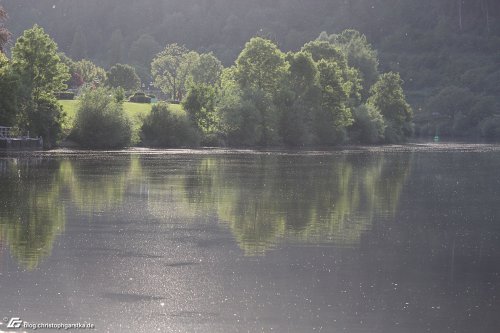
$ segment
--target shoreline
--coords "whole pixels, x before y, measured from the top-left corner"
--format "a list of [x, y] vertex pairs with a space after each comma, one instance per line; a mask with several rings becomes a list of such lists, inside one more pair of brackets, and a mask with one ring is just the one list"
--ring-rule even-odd
[[63, 156], [80, 156], [127, 155], [221, 155], [312, 155], [352, 154], [355, 153], [393, 153], [416, 152], [481, 152], [496, 151], [500, 152], [500, 143], [481, 143], [459, 142], [410, 142], [405, 144], [383, 145], [347, 145], [331, 147], [311, 147], [297, 148], [275, 147], [230, 147], [232, 148], [218, 147], [178, 148], [162, 148], [132, 147], [121, 149], [100, 150], [82, 149], [74, 147], [62, 147], [49, 150], [26, 150], [0, 149], [0, 157], [12, 155], [27, 155], [48, 156], [52, 155]]

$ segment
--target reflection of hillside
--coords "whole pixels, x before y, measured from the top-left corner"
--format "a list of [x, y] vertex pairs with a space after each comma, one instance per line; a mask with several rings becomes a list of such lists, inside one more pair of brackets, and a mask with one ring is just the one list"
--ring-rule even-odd
[[199, 209], [217, 214], [221, 220], [228, 224], [241, 248], [249, 255], [261, 254], [271, 247], [282, 237], [305, 243], [327, 242], [345, 246], [352, 246], [358, 244], [362, 233], [370, 228], [375, 214], [394, 215], [404, 182], [409, 172], [408, 155], [402, 160], [393, 156], [387, 160], [383, 155], [357, 156], [340, 155], [333, 157], [319, 157], [265, 156], [237, 159], [231, 157], [203, 159], [192, 175], [186, 179], [186, 195], [189, 203]]

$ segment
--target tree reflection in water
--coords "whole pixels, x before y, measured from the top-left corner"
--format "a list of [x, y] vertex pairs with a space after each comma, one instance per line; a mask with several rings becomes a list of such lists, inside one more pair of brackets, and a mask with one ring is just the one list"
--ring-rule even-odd
[[36, 268], [40, 261], [51, 253], [54, 240], [64, 231], [66, 215], [64, 206], [60, 203], [61, 189], [59, 185], [58, 162], [36, 159], [2, 159], [0, 162], [1, 166], [0, 181], [0, 201], [1, 205], [0, 214], [0, 237], [10, 252], [22, 266], [30, 270]]
[[[0, 158], [0, 239], [20, 264], [27, 269], [35, 269], [42, 259], [50, 255], [54, 241], [64, 230], [68, 211], [75, 211], [81, 216], [91, 219], [97, 214], [105, 213], [132, 202], [145, 209], [139, 213], [167, 222], [173, 217], [191, 220], [196, 216], [214, 217], [230, 229], [236, 241], [246, 255], [261, 255], [283, 240], [306, 244], [330, 243], [340, 246], [357, 246], [364, 231], [371, 229], [374, 218], [381, 215], [391, 216], [395, 214], [402, 189], [410, 171], [411, 154], [395, 155], [338, 153], [331, 155], [246, 154], [238, 155], [195, 155], [173, 156], [166, 155], [151, 159], [131, 155], [101, 158]], [[137, 192], [145, 195], [136, 197]]]
[[410, 154], [388, 158], [383, 155], [339, 154], [332, 156], [311, 156], [263, 155], [240, 157], [209, 157], [201, 160], [185, 182], [187, 201], [192, 208], [206, 213], [215, 213], [221, 221], [229, 226], [238, 243], [247, 255], [259, 255], [264, 253], [282, 239], [311, 244], [324, 243], [334, 243], [339, 246], [354, 246], [358, 244], [364, 231], [371, 229], [375, 214], [394, 216], [402, 189], [410, 170]]

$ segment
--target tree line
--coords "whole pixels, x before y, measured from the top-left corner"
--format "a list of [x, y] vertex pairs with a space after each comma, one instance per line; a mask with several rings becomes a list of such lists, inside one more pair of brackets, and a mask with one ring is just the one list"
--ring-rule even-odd
[[98, 66], [108, 69], [117, 63], [132, 65], [143, 82], [147, 84], [153, 80], [150, 65], [152, 60], [164, 45], [177, 43], [200, 53], [213, 53], [226, 67], [232, 64], [247, 41], [257, 34], [271, 39], [284, 51], [296, 51], [323, 31], [337, 34], [346, 29], [354, 29], [365, 34], [379, 52], [380, 68], [382, 72], [400, 72], [408, 101], [415, 113], [415, 134], [431, 138], [437, 133], [442, 136], [487, 137], [500, 137], [499, 123], [500, 105], [500, 72], [497, 55], [500, 51], [500, 2], [491, 0], [296, 0], [213, 0], [209, 1], [155, 0], [134, 1], [128, 0], [88, 0], [84, 2], [77, 0], [3, 0], [3, 4], [10, 14], [9, 27], [16, 39], [35, 22], [46, 28], [64, 53], [75, 60], [90, 59]]
[[[175, 44], [169, 44], [154, 57], [151, 66], [154, 85], [173, 101], [181, 101], [185, 112], [174, 113], [166, 102], [154, 105], [150, 114], [143, 121], [141, 132], [142, 144], [168, 147], [177, 146], [218, 145], [231, 146], [290, 146], [333, 145], [347, 142], [366, 143], [403, 142], [412, 134], [412, 111], [405, 99], [399, 74], [390, 72], [379, 75], [377, 54], [364, 36], [355, 30], [347, 30], [339, 34], [321, 38], [307, 43], [297, 52], [283, 53], [272, 40], [264, 37], [253, 37], [248, 41], [232, 66], [224, 68], [220, 60], [212, 53], [199, 53]], [[10, 61], [3, 53], [0, 81], [11, 92], [2, 96], [2, 105], [10, 106], [1, 110], [1, 121], [7, 125], [16, 125], [20, 130], [44, 137], [50, 146], [62, 137], [63, 112], [55, 97], [56, 93], [70, 86], [77, 87], [87, 84], [80, 99], [75, 121], [69, 137], [84, 146], [94, 148], [121, 147], [130, 145], [132, 126], [123, 111], [124, 90], [138, 89], [140, 81], [132, 66], [116, 64], [107, 72], [88, 60], [75, 61], [58, 52], [57, 45], [41, 27], [36, 25], [18, 38], [13, 48]]]

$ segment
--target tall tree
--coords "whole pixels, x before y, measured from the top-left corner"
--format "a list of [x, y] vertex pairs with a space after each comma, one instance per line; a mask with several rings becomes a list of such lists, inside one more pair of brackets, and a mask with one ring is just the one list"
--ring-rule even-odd
[[288, 76], [286, 80], [286, 89], [283, 89], [277, 102], [280, 113], [280, 134], [285, 145], [297, 146], [311, 144], [313, 139], [312, 128], [312, 121], [313, 111], [318, 108], [319, 101], [321, 100], [319, 82], [318, 69], [310, 54], [303, 52], [294, 53], [287, 54], [287, 60], [290, 66]]
[[247, 113], [248, 115], [243, 114], [241, 119], [247, 119], [248, 123], [243, 125], [252, 128], [248, 133], [255, 133], [256, 138], [256, 143], [260, 145], [267, 145], [274, 144], [279, 141], [279, 115], [276, 103], [278, 97], [283, 88], [282, 84], [286, 77], [289, 66], [285, 59], [285, 55], [279, 49], [271, 40], [260, 37], [253, 37], [246, 45], [236, 60], [236, 64], [234, 72], [234, 78], [243, 93], [244, 105], [240, 112]]
[[368, 100], [368, 104], [373, 106], [378, 109], [383, 116], [386, 124], [385, 137], [386, 141], [391, 142], [399, 142], [404, 141], [413, 134], [413, 113], [411, 108], [407, 102], [402, 87], [403, 82], [398, 73], [391, 72], [382, 74], [379, 80], [375, 83], [371, 89], [371, 95]]
[[212, 54], [214, 53], [205, 53], [201, 54], [198, 60], [194, 65], [191, 74], [193, 83], [198, 84], [205, 84], [220, 87], [221, 78], [223, 67], [219, 59]]
[[156, 55], [151, 65], [152, 69], [152, 74], [155, 86], [159, 88], [167, 94], [170, 94], [171, 98], [175, 100], [181, 100], [186, 90], [186, 84], [194, 65], [198, 58], [198, 54], [188, 50], [185, 46], [180, 46], [174, 43], [167, 45], [163, 51]]
[[22, 93], [20, 97], [20, 120], [19, 127], [34, 134], [43, 136], [45, 145], [50, 147], [56, 140], [61, 131], [62, 111], [54, 97], [55, 92], [66, 88], [65, 82], [70, 78], [67, 66], [61, 61], [57, 51], [57, 45], [41, 27], [35, 25], [34, 27], [25, 31], [22, 36], [18, 38], [12, 50], [12, 65], [15, 72], [20, 78]]
[[7, 126], [13, 126], [15, 123], [15, 119], [17, 110], [18, 78], [13, 72], [11, 64], [5, 55], [0, 52], [0, 91], [2, 92], [0, 95], [0, 125]]
[[361, 84], [361, 79], [358, 70], [349, 66], [346, 55], [340, 47], [327, 41], [320, 40], [316, 40], [305, 44], [302, 49], [302, 51], [310, 54], [314, 61], [318, 62], [322, 60], [335, 63], [339, 71], [348, 96], [354, 100], [358, 100], [360, 98]]
[[33, 28], [26, 30], [21, 37], [18, 38], [12, 50], [12, 59], [13, 67], [20, 76], [24, 87], [28, 93], [29, 97], [36, 100], [43, 95], [51, 95], [55, 92], [66, 88], [64, 82], [69, 79], [68, 68], [61, 60], [57, 52], [58, 48], [57, 45], [43, 29], [35, 24]]
[[261, 90], [267, 94], [273, 95], [279, 88], [281, 82], [286, 74], [287, 68], [287, 64], [285, 60], [285, 56], [271, 40], [266, 39], [259, 37], [254, 37], [247, 42], [243, 50], [238, 57], [236, 61], [236, 65], [235, 78], [242, 89], [255, 88]]
[[[363, 97], [367, 98], [371, 86], [377, 81], [380, 74], [378, 70], [378, 65], [379, 65], [377, 52], [373, 48], [368, 42], [366, 36], [355, 30], [349, 29], [339, 34], [327, 36], [327, 40], [340, 48], [347, 57], [347, 61], [348, 65], [359, 70], [363, 84]], [[322, 34], [323, 38], [326, 35]]]
[[0, 52], [4, 52], [4, 48], [5, 44], [9, 41], [11, 34], [4, 26], [3, 22], [8, 18], [7, 12], [4, 10], [3, 6], [0, 5]]
[[322, 60], [318, 62], [319, 80], [321, 87], [321, 107], [316, 111], [315, 123], [316, 133], [321, 144], [334, 144], [339, 143], [344, 140], [345, 129], [353, 123], [352, 113], [348, 105], [348, 91], [342, 77], [342, 72], [337, 63], [333, 61]]

